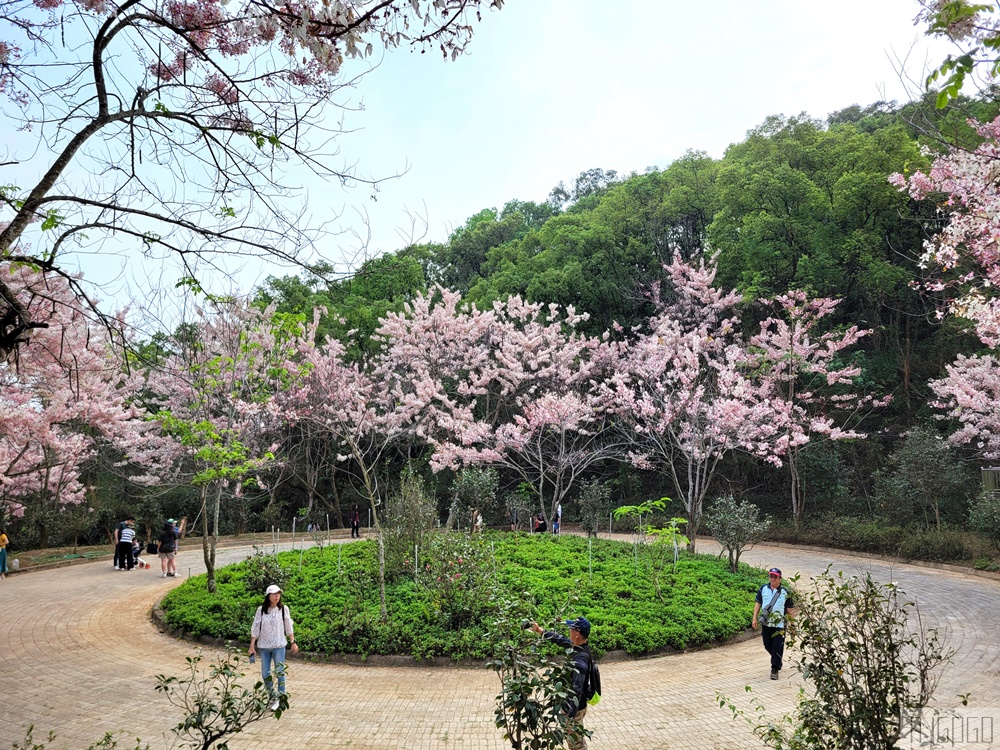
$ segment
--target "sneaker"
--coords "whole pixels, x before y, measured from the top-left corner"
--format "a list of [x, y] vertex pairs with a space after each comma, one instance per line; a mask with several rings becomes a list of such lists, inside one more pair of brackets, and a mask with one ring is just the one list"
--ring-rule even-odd
[[114, 570], [118, 570], [120, 569], [119, 566], [115, 565], [114, 568]]
[[268, 709], [271, 711], [277, 711], [279, 707], [279, 698], [275, 698], [268, 704]]
[[778, 680], [779, 678], [779, 671], [774, 669], [772, 669], [770, 675], [770, 679], [773, 680]]
[[165, 578], [169, 575], [165, 572], [163, 572], [162, 575], [163, 578]]

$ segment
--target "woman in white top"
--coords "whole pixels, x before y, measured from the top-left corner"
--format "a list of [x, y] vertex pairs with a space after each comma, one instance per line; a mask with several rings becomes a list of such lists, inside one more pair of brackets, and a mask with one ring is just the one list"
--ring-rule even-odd
[[[251, 657], [260, 654], [262, 677], [271, 699], [268, 708], [273, 711], [278, 710], [280, 703], [280, 696], [285, 694], [285, 655], [287, 642], [286, 637], [291, 640], [291, 652], [294, 656], [299, 650], [295, 641], [293, 626], [288, 607], [280, 603], [282, 591], [278, 585], [269, 585], [266, 590], [264, 600], [261, 606], [257, 608], [251, 629], [251, 638], [248, 652]], [[272, 664], [278, 679], [277, 691], [274, 690], [271, 674]]]

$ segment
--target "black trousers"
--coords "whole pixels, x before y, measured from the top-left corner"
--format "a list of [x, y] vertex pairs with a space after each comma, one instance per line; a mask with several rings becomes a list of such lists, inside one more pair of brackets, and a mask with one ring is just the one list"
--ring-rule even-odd
[[117, 556], [120, 568], [131, 570], [134, 567], [132, 553], [132, 542], [119, 542], [117, 548], [118, 553]]
[[359, 527], [359, 523], [352, 523], [351, 530], [351, 538], [360, 538]]
[[780, 628], [775, 628], [762, 625], [762, 635], [764, 647], [771, 657], [771, 669], [781, 671], [783, 663], [783, 656], [785, 637], [784, 629]]

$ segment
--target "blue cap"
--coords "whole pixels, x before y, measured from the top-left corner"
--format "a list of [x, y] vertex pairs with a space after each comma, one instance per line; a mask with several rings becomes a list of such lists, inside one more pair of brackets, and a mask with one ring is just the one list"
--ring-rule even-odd
[[591, 627], [591, 623], [584, 617], [576, 618], [578, 619], [565, 621], [565, 623], [571, 629], [579, 631], [585, 638], [589, 638]]

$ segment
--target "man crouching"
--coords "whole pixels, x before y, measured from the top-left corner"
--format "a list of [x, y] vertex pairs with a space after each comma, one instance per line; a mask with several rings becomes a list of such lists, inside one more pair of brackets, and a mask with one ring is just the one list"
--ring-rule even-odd
[[569, 639], [554, 631], [544, 630], [535, 622], [530, 623], [530, 629], [563, 648], [574, 650], [571, 657], [575, 668], [573, 683], [574, 697], [567, 702], [564, 709], [570, 720], [567, 735], [567, 746], [569, 750], [587, 750], [586, 736], [583, 731], [582, 721], [586, 714], [588, 706], [586, 693], [589, 676], [593, 662], [588, 643], [591, 627], [590, 621], [583, 617], [565, 622], [569, 627]]

